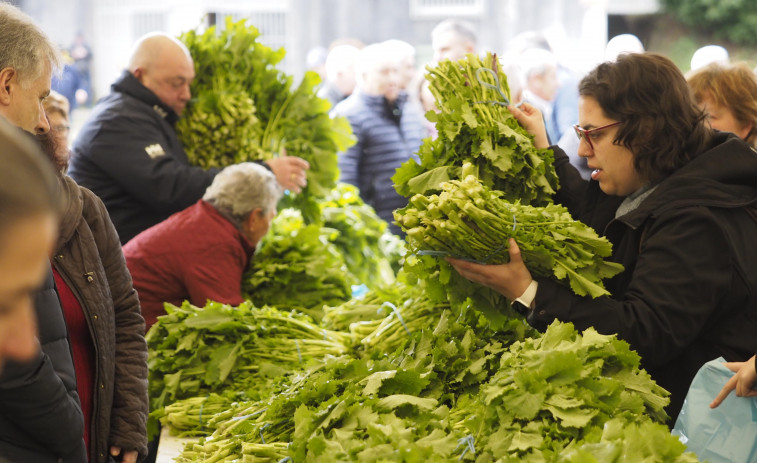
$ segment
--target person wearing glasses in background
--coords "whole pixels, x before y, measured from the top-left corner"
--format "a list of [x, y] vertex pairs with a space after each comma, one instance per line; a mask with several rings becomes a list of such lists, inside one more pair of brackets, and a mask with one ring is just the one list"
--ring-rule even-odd
[[[696, 372], [705, 363], [720, 356], [729, 361], [745, 361], [757, 351], [757, 316], [757, 210], [757, 154], [739, 138], [711, 130], [692, 98], [685, 79], [673, 62], [658, 54], [625, 54], [592, 70], [580, 83], [579, 124], [574, 128], [580, 140], [579, 151], [593, 171], [589, 181], [583, 180], [560, 148], [552, 146], [561, 186], [555, 198], [569, 209], [573, 217], [592, 226], [613, 244], [612, 260], [624, 265], [624, 271], [605, 283], [612, 296], [578, 297], [567, 287], [547, 278], [533, 278], [523, 263], [517, 243], [509, 241], [510, 263], [499, 265], [480, 265], [453, 259], [449, 260], [464, 277], [493, 288], [514, 302], [532, 326], [543, 330], [554, 319], [573, 323], [578, 330], [594, 327], [602, 334], [616, 333], [641, 355], [642, 365], [657, 383], [671, 392], [671, 402], [667, 409], [673, 425]], [[549, 147], [541, 114], [529, 104], [509, 110], [533, 136], [536, 148]]]

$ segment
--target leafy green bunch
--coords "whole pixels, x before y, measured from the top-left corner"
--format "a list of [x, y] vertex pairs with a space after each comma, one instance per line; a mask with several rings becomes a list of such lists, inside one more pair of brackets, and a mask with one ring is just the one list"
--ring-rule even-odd
[[559, 456], [557, 463], [609, 463], [648, 462], [657, 461], [675, 463], [694, 463], [699, 461], [696, 455], [692, 452], [686, 452], [686, 446], [676, 437], [670, 434], [670, 430], [667, 426], [652, 421], [628, 422], [620, 417], [606, 422], [598, 441], [594, 438], [585, 440], [580, 444], [568, 446]]
[[[395, 342], [385, 337], [358, 356], [327, 357], [311, 361], [305, 370], [288, 376], [283, 383], [269, 388], [270, 396], [261, 400], [232, 402], [229, 398], [215, 396], [188, 400], [168, 407], [163, 419], [164, 423], [179, 423], [187, 434], [211, 434], [208, 438], [188, 447], [178, 461], [211, 461], [222, 458], [262, 461], [266, 459], [291, 457], [296, 461], [406, 461], [452, 461], [469, 452], [468, 445], [459, 445], [463, 438], [462, 412], [450, 413], [457, 396], [464, 391], [472, 393], [478, 390], [478, 385], [494, 375], [499, 363], [499, 356], [513, 340], [525, 338], [525, 325], [518, 336], [509, 337], [489, 331], [485, 326], [479, 326], [478, 314], [471, 310], [455, 314], [446, 308], [439, 308], [433, 316], [423, 316], [424, 324], [417, 324], [412, 311], [407, 311], [405, 321], [411, 330], [408, 334], [401, 328], [405, 341], [395, 352], [390, 351]], [[206, 413], [203, 428], [199, 429], [198, 418], [200, 405], [216, 412]], [[229, 406], [222, 411], [224, 399]]]
[[254, 26], [245, 24], [245, 19], [235, 23], [228, 18], [222, 31], [210, 26], [205, 32], [189, 31], [180, 36], [194, 59], [196, 76], [191, 85], [193, 98], [177, 125], [177, 130], [191, 164], [206, 167], [223, 167], [240, 162], [272, 158], [286, 150], [287, 154], [301, 157], [310, 163], [307, 186], [302, 193], [285, 197], [283, 206], [293, 205], [301, 210], [307, 222], [319, 221], [319, 210], [315, 200], [324, 196], [334, 188], [338, 175], [336, 153], [347, 149], [355, 141], [347, 119], [329, 117], [330, 103], [316, 96], [315, 88], [321, 80], [316, 73], [307, 72], [298, 86], [293, 87], [293, 77], [276, 68], [286, 53], [283, 49], [273, 50], [259, 42], [259, 32]]
[[345, 353], [351, 342], [347, 333], [325, 330], [314, 323], [310, 317], [291, 311], [282, 311], [269, 307], [257, 308], [247, 301], [237, 307], [211, 302], [201, 308], [186, 302], [180, 307], [165, 303], [167, 314], [160, 317], [146, 335], [149, 351], [149, 388], [152, 410], [156, 410], [177, 400], [227, 390], [242, 391], [253, 389], [266, 381], [267, 373], [281, 374], [283, 367], [288, 371], [302, 366], [308, 359]]
[[[603, 455], [594, 444], [605, 441], [605, 451], [620, 458], [618, 452], [626, 445], [644, 446], [640, 443], [616, 442], [618, 435], [629, 429], [638, 434], [639, 426], [648, 429], [650, 420], [661, 422], [668, 418], [663, 409], [668, 403], [668, 392], [657, 385], [639, 365], [639, 356], [615, 336], [600, 335], [592, 327], [579, 334], [570, 324], [554, 322], [542, 336], [514, 343], [501, 357], [498, 372], [482, 386], [477, 396], [459, 401], [458, 406], [466, 410], [465, 426], [476, 440], [480, 461], [501, 461], [506, 462], [593, 461], [587, 455]], [[638, 454], [653, 452], [647, 460], [607, 459], [598, 461], [692, 461], [661, 458], [682, 455], [685, 447], [665, 437], [661, 446], [632, 452]], [[573, 449], [573, 458], [560, 457], [567, 448]], [[607, 423], [614, 431], [607, 433]]]
[[292, 209], [283, 209], [272, 222], [270, 232], [263, 238], [260, 248], [251, 261], [249, 270], [243, 275], [242, 290], [243, 296], [257, 305], [266, 305], [303, 311], [318, 321], [323, 316], [323, 305], [337, 305], [350, 299], [352, 294], [351, 284], [355, 283], [354, 278], [348, 271], [343, 258], [333, 242], [338, 236], [338, 231], [315, 224], [306, 225], [299, 210]]
[[429, 111], [425, 116], [436, 125], [439, 136], [435, 139], [425, 139], [418, 152], [420, 164], [412, 159], [401, 166], [393, 178], [397, 192], [406, 197], [438, 190], [443, 182], [461, 177], [462, 163], [471, 162], [473, 173], [488, 187], [502, 191], [505, 199], [512, 201], [519, 200], [525, 204], [542, 205], [550, 203], [558, 185], [558, 180], [553, 166], [554, 156], [551, 150], [534, 148], [532, 136], [522, 128], [506, 107], [509, 102], [509, 90], [506, 77], [495, 55], [488, 53], [484, 59], [472, 54], [459, 61], [442, 60], [436, 67], [427, 67], [429, 86], [440, 112]]
[[401, 257], [402, 243], [398, 237], [389, 232], [386, 222], [377, 216], [374, 209], [360, 198], [357, 187], [341, 182], [319, 203], [324, 226], [337, 230], [340, 234], [332, 241], [344, 257], [349, 271], [361, 282], [371, 287], [384, 284], [391, 284], [395, 279], [393, 265], [397, 265]]
[[[311, 361], [304, 371], [289, 376], [262, 400], [229, 402], [223, 410], [218, 396], [191, 400], [195, 408], [187, 414], [197, 419], [197, 403], [218, 412], [205, 417], [209, 437], [187, 447], [177, 462], [222, 460], [267, 461], [291, 458], [295, 461], [421, 462], [426, 461], [524, 461], [585, 463], [603, 461], [662, 461], [689, 462], [697, 460], [655, 420], [663, 420], [667, 396], [639, 367], [639, 357], [623, 342], [590, 329], [580, 334], [569, 324], [553, 323], [543, 336], [505, 338], [477, 324], [472, 312], [457, 314], [443, 309], [434, 325], [413, 335], [407, 347], [388, 355], [326, 357]], [[167, 414], [165, 418], [180, 421], [189, 418]], [[624, 460], [623, 455], [633, 455], [639, 459]]]
[[481, 263], [497, 264], [509, 261], [508, 238], [514, 238], [520, 248], [524, 262], [534, 276], [549, 277], [566, 282], [577, 295], [596, 297], [609, 294], [601, 281], [622, 271], [621, 265], [603, 260], [611, 255], [611, 243], [584, 224], [573, 219], [565, 208], [554, 204], [538, 207], [509, 202], [501, 198], [502, 192], [488, 189], [472, 174], [462, 179], [442, 183], [440, 193], [427, 196], [418, 194], [411, 198], [407, 207], [395, 212], [395, 218], [407, 234], [406, 238], [410, 252], [421, 255], [420, 259], [406, 259], [406, 269], [436, 288], [432, 293], [456, 301], [471, 294], [466, 291], [474, 283], [469, 283], [455, 272], [447, 270], [448, 264], [440, 258], [429, 259], [428, 253], [471, 260]]

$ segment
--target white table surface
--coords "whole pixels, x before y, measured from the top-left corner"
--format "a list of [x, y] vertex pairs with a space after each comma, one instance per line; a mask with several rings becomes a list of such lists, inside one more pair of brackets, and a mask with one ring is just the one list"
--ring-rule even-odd
[[182, 438], [170, 435], [169, 428], [164, 426], [161, 431], [160, 440], [157, 452], [155, 463], [173, 463], [176, 457], [180, 455], [184, 448], [185, 444], [197, 440], [196, 438]]

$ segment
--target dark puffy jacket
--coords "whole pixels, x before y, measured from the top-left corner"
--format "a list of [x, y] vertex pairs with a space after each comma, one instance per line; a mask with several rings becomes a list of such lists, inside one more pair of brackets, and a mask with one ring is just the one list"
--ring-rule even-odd
[[90, 331], [95, 352], [95, 373], [89, 449], [90, 462], [106, 463], [110, 446], [114, 445], [126, 450], [137, 450], [143, 458], [147, 454], [146, 422], [148, 411], [147, 378], [147, 348], [144, 336], [144, 323], [137, 295], [124, 259], [118, 237], [101, 200], [89, 190], [79, 186], [65, 175], [62, 179], [62, 195], [65, 200], [59, 238], [54, 255], [54, 265], [81, 305]]
[[34, 303], [42, 352], [34, 360], [22, 363], [7, 361], [0, 375], [0, 458], [11, 463], [87, 463], [86, 451], [83, 438], [83, 419], [76, 387], [74, 367], [63, 314], [54, 284], [53, 274], [50, 270], [41, 289], [35, 294]]
[[159, 100], [155, 94], [145, 87], [129, 71], [125, 71], [113, 85], [111, 93], [99, 101], [75, 141], [68, 174], [79, 184], [89, 189], [103, 200], [123, 244], [140, 232], [162, 221], [172, 214], [188, 207], [200, 199], [219, 170], [190, 166], [185, 152], [173, 127], [178, 118], [174, 111]]
[[417, 151], [426, 132], [420, 112], [414, 105], [408, 102], [406, 93], [401, 94], [396, 101], [396, 108], [392, 109], [383, 96], [371, 96], [357, 90], [333, 109], [332, 114], [347, 117], [358, 142], [339, 156], [340, 180], [358, 187], [362, 199], [376, 210], [377, 215], [389, 223], [391, 231], [396, 234], [401, 234], [400, 228], [393, 224], [393, 210], [407, 206], [407, 199], [397, 193], [391, 178], [398, 167], [412, 157], [418, 160]]
[[757, 223], [746, 208], [757, 206], [757, 153], [735, 136], [720, 133], [714, 138], [712, 148], [699, 155], [663, 181], [637, 208], [616, 219], [614, 215], [620, 200], [604, 195], [594, 181], [581, 186], [570, 171], [565, 154], [555, 148], [562, 189], [574, 187], [573, 193], [562, 192], [561, 200], [570, 205], [574, 216], [590, 224], [613, 243], [613, 260], [624, 265], [625, 270], [606, 284], [612, 297], [584, 298], [575, 296], [568, 288], [548, 279], [540, 279], [534, 309], [529, 315], [529, 323], [541, 329], [554, 319], [574, 323], [578, 330], [593, 326], [602, 334], [616, 333], [641, 355], [642, 364], [659, 384], [671, 392], [670, 416], [675, 420], [694, 375], [704, 363], [720, 356], [730, 361], [746, 361], [757, 349], [757, 231]]

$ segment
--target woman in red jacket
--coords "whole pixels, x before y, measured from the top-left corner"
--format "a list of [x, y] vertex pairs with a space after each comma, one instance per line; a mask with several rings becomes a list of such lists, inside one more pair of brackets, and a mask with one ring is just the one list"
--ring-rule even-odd
[[204, 195], [197, 203], [139, 234], [124, 246], [124, 253], [137, 290], [148, 330], [160, 314], [164, 314], [163, 304], [168, 301], [179, 306], [185, 299], [198, 306], [204, 306], [208, 300], [235, 305], [242, 303], [241, 287], [242, 277], [261, 238], [267, 233], [276, 211], [276, 205], [282, 193], [273, 173], [258, 163], [242, 163], [225, 168], [216, 176]]

